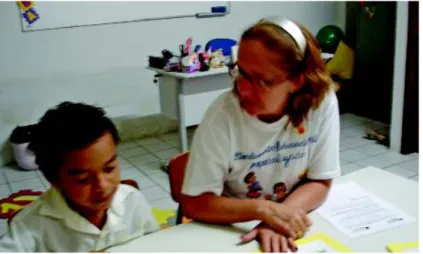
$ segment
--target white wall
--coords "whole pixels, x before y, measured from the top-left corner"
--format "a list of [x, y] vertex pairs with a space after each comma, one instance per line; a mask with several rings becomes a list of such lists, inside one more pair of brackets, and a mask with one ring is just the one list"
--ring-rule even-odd
[[[173, 50], [189, 36], [193, 36], [194, 42], [204, 44], [210, 39], [218, 37], [228, 37], [237, 39], [242, 31], [263, 16], [278, 14], [297, 20], [307, 26], [315, 33], [323, 26], [329, 24], [337, 24], [340, 19], [338, 2], [232, 2], [232, 14], [222, 18], [198, 19], [191, 18], [143, 22], [23, 33], [15, 2], [0, 2], [0, 149], [9, 136], [11, 131], [15, 126], [33, 123], [50, 107], [64, 100], [81, 101], [103, 106], [111, 117], [141, 117], [159, 113], [158, 90], [153, 81], [153, 73], [145, 70], [148, 54], [159, 55], [162, 49], [167, 48]], [[7, 149], [0, 158], [0, 165], [10, 160], [10, 154]], [[158, 8], [166, 8], [166, 2], [157, 3]]]
[[400, 152], [401, 147], [403, 114], [405, 82], [406, 60], [407, 48], [408, 16], [408, 1], [403, 2], [397, 2], [396, 32], [395, 39], [395, 47], [393, 92], [390, 135], [390, 149], [397, 152]]

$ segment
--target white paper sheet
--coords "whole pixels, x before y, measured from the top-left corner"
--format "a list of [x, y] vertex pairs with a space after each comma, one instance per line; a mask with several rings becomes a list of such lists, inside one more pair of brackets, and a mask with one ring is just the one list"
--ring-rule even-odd
[[351, 238], [355, 238], [394, 228], [415, 222], [415, 219], [387, 202], [372, 194], [364, 190], [361, 186], [354, 182], [349, 182], [332, 186], [326, 201], [316, 212], [332, 224], [339, 230]]

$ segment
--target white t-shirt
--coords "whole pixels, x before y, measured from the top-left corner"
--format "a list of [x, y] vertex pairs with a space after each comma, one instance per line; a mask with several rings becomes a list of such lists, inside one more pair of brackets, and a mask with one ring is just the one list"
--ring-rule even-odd
[[8, 232], [0, 240], [0, 252], [81, 252], [98, 251], [115, 245], [120, 244], [141, 236], [145, 234], [159, 230], [157, 223], [153, 214], [151, 208], [140, 191], [128, 185], [120, 184], [113, 200], [111, 206], [108, 210], [106, 223], [102, 230], [100, 230], [79, 214], [69, 208], [59, 190], [52, 187], [38, 199], [18, 213], [12, 220]]
[[300, 128], [294, 128], [292, 124], [288, 124], [288, 116], [282, 117], [279, 121], [269, 124], [247, 114], [240, 106], [237, 97], [230, 91], [220, 96], [208, 109], [195, 134], [185, 175], [182, 192], [187, 195], [194, 196], [209, 192], [221, 195], [242, 198], [261, 198], [282, 201], [293, 187], [303, 177], [310, 179], [332, 179], [340, 175], [339, 149], [339, 138], [340, 130], [338, 105], [335, 92], [330, 90], [318, 108], [310, 111], [308, 118]]

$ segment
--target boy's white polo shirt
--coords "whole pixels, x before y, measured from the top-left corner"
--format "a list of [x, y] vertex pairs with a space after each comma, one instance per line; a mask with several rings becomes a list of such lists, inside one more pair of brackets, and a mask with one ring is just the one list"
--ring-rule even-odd
[[107, 213], [107, 220], [102, 230], [99, 229], [78, 213], [70, 209], [59, 190], [53, 187], [45, 193], [37, 200], [24, 209], [14, 217], [10, 225], [8, 233], [0, 239], [0, 252], [85, 252], [102, 250], [118, 244], [123, 243], [151, 232], [159, 230], [157, 223], [150, 207], [142, 193], [131, 186], [120, 184]]

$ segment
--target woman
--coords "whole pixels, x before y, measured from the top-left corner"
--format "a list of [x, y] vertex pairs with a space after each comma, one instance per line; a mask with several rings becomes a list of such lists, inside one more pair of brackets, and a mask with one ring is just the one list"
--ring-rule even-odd
[[320, 50], [316, 40], [308, 30], [290, 21], [276, 17], [269, 17], [254, 25], [244, 32], [240, 40], [237, 65], [233, 90], [219, 97], [210, 107], [196, 132], [184, 181], [182, 205], [186, 215], [196, 220], [211, 223], [224, 224], [257, 220], [263, 221], [257, 227], [242, 238], [245, 242], [258, 238], [264, 251], [296, 251], [294, 240], [303, 235], [311, 223], [306, 214], [316, 208], [324, 201], [330, 187], [332, 179], [340, 175], [339, 154], [339, 118], [338, 107], [333, 85], [324, 63], [320, 56]]

